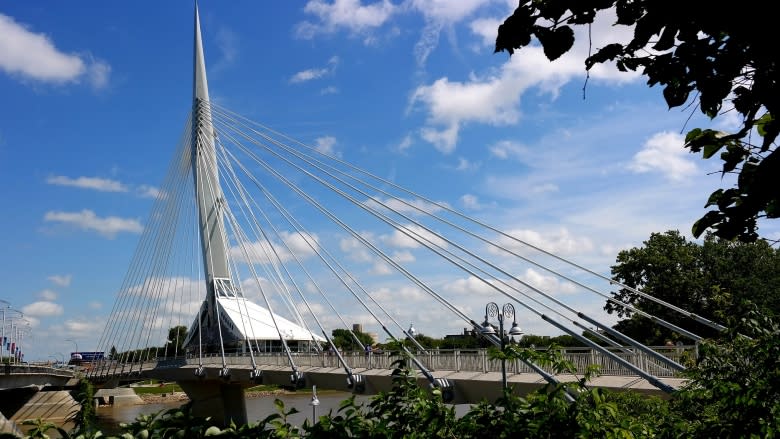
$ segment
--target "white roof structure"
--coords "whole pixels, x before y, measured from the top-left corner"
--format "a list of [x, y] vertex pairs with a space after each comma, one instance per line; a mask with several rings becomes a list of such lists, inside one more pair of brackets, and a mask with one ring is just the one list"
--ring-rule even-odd
[[[281, 334], [285, 340], [296, 340], [324, 342], [326, 339], [276, 314], [272, 315], [268, 310], [242, 297], [223, 297], [217, 297], [218, 306], [223, 316], [227, 315], [236, 330], [241, 334], [243, 339], [250, 340], [279, 340]], [[274, 319], [278, 328], [274, 324]]]

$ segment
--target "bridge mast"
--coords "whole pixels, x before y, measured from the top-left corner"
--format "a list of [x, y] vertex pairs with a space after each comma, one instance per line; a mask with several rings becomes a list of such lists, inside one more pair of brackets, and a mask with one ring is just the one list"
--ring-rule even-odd
[[198, 8], [196, 3], [195, 8], [194, 37], [194, 72], [191, 149], [196, 198], [198, 206], [199, 228], [207, 292], [205, 307], [199, 314], [205, 343], [210, 344], [216, 341], [211, 338], [217, 336], [219, 331], [216, 304], [216, 296], [234, 296], [238, 294], [231, 284], [230, 267], [227, 251], [226, 236], [224, 225], [224, 201], [219, 179], [215, 145], [215, 137], [210, 106], [204, 54], [202, 43]]

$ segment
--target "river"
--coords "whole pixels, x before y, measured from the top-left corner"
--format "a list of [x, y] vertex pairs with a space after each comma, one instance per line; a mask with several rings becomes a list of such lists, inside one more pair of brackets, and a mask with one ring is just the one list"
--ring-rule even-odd
[[[300, 412], [292, 415], [288, 419], [291, 424], [299, 426], [307, 419], [312, 420], [313, 410], [311, 403], [311, 393], [294, 394], [289, 394], [255, 397], [246, 399], [247, 415], [249, 422], [257, 422], [277, 412], [274, 402], [277, 398], [284, 402], [287, 411], [294, 407]], [[125, 406], [106, 406], [97, 408], [98, 428], [108, 434], [115, 434], [119, 432], [119, 424], [135, 420], [139, 415], [150, 414], [182, 406], [181, 400], [167, 403], [153, 403]], [[353, 393], [328, 391], [319, 393], [318, 397], [320, 404], [316, 408], [316, 416], [326, 415], [331, 410], [336, 411], [342, 401], [350, 397]], [[461, 416], [468, 412], [470, 405], [455, 405], [456, 416]], [[372, 397], [371, 395], [356, 395], [356, 403], [366, 405]]]
[[[277, 412], [274, 402], [277, 398], [284, 402], [287, 411], [294, 407], [300, 412], [292, 415], [288, 419], [291, 424], [301, 426], [306, 419], [312, 420], [313, 410], [310, 392], [300, 394], [286, 394], [247, 398], [246, 403], [248, 421], [253, 423], [261, 420]], [[108, 406], [100, 407], [96, 410], [98, 428], [105, 433], [114, 434], [118, 432], [119, 423], [131, 422], [141, 415], [150, 414], [182, 406], [181, 400], [167, 403], [152, 403], [122, 406]], [[335, 392], [330, 391], [318, 394], [320, 404], [316, 408], [317, 416], [326, 414], [331, 410], [336, 411], [342, 401], [348, 398], [353, 394], [346, 392]], [[356, 395], [357, 404], [368, 402], [372, 396]]]

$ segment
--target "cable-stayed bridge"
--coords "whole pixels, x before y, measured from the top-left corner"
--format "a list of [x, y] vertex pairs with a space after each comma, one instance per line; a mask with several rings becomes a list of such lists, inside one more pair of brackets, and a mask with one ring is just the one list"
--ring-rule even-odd
[[[403, 317], [422, 302], [434, 319], [474, 331], [498, 347], [503, 339], [488, 322], [492, 318], [539, 322], [581, 340], [589, 350], [565, 353], [578, 365], [600, 364], [604, 375], [592, 385], [667, 393], [680, 386], [681, 357], [687, 348], [658, 349], [642, 345], [582, 311], [568, 297], [599, 303], [611, 302], [674, 331], [694, 345], [702, 337], [611, 297], [611, 288], [623, 288], [716, 330], [724, 327], [617, 282], [436, 201], [251, 120], [210, 100], [197, 9], [195, 15], [193, 106], [184, 131], [97, 348], [107, 353], [106, 359], [92, 365], [89, 375], [94, 381], [113, 384], [146, 376], [178, 381], [200, 409], [212, 416], [245, 420], [242, 389], [258, 382], [375, 392], [389, 388], [391, 363], [402, 355], [418, 373], [421, 384], [440, 389], [450, 402], [469, 402], [501, 393], [498, 361], [489, 360], [484, 351], [431, 351], [418, 344]], [[509, 382], [526, 391], [546, 383], [567, 379], [530, 361], [509, 363]], [[365, 346], [350, 328], [355, 321], [380, 330], [381, 337], [399, 346], [397, 356], [364, 351]], [[472, 297], [456, 294], [450, 286], [457, 281], [492, 301], [510, 303], [510, 312], [483, 313], [471, 305]], [[531, 268], [569, 286], [572, 292], [564, 297], [517, 274]], [[357, 353], [339, 351], [331, 336], [333, 329], [346, 329], [362, 349]], [[515, 326], [507, 334], [520, 332]]]

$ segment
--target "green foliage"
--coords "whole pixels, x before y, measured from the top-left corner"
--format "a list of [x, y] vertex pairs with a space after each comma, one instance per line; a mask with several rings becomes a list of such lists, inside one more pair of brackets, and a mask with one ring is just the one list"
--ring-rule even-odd
[[185, 350], [183, 346], [183, 341], [187, 338], [188, 330], [186, 326], [180, 325], [169, 329], [168, 336], [165, 347], [163, 355], [167, 357], [182, 356], [185, 354]]
[[[631, 287], [639, 288], [646, 293], [709, 319], [720, 321], [733, 314], [734, 305], [745, 299], [750, 299], [767, 312], [776, 316], [780, 311], [780, 250], [771, 248], [766, 242], [745, 243], [725, 241], [708, 234], [702, 244], [688, 241], [676, 231], [669, 231], [663, 234], [654, 233], [640, 247], [620, 252], [612, 269], [613, 278]], [[663, 345], [667, 340], [676, 341], [679, 336], [670, 330], [651, 322], [616, 303], [608, 302], [604, 309], [623, 318], [614, 328], [641, 342], [651, 345]], [[678, 313], [673, 312], [626, 289], [613, 293], [614, 298], [698, 334], [709, 337], [718, 334], [715, 330], [696, 323]]]
[[94, 426], [96, 414], [93, 400], [94, 396], [94, 389], [91, 382], [81, 376], [75, 389], [71, 392], [73, 397], [80, 405], [81, 409], [76, 411], [71, 415], [70, 419], [74, 424], [74, 431], [88, 435], [94, 432]]
[[[374, 397], [367, 405], [357, 404], [354, 397], [344, 400], [338, 409], [320, 417], [314, 424], [306, 420], [301, 427], [292, 425], [288, 418], [296, 409], [287, 409], [282, 401], [275, 400], [277, 412], [254, 424], [218, 426], [208, 418], [193, 417], [187, 404], [182, 408], [138, 417], [134, 422], [121, 425], [121, 438], [200, 438], [210, 436], [233, 438], [596, 438], [771, 438], [780, 435], [780, 373], [777, 360], [780, 356], [780, 326], [770, 316], [760, 313], [750, 304], [742, 303], [734, 309], [729, 331], [720, 339], [708, 340], [700, 345], [699, 362], [687, 372], [688, 384], [665, 399], [631, 392], [615, 392], [589, 387], [589, 381], [599, 372], [595, 368], [574, 381], [549, 384], [521, 398], [507, 391], [496, 401], [480, 401], [461, 417], [456, 417], [452, 406], [444, 403], [438, 389], [430, 390], [419, 386], [415, 375], [401, 359], [393, 365], [393, 388]], [[565, 360], [557, 346], [541, 351], [508, 344], [503, 351], [491, 350], [493, 358], [522, 359], [530, 361], [557, 374], [571, 374], [575, 367]], [[55, 429], [52, 424], [34, 421], [28, 437], [43, 438]], [[57, 431], [64, 438], [98, 438], [101, 432]]]
[[686, 135], [685, 146], [707, 160], [720, 152], [723, 173], [738, 173], [737, 183], [734, 187], [714, 191], [705, 207], [716, 206], [694, 224], [692, 231], [697, 237], [709, 229], [719, 237], [750, 242], [757, 240], [757, 218], [780, 218], [780, 158], [775, 142], [780, 129], [780, 122], [773, 116], [780, 113], [780, 83], [777, 79], [780, 56], [764, 30], [773, 28], [772, 14], [763, 13], [766, 4], [758, 0], [748, 0], [735, 7], [727, 3], [714, 3], [697, 0], [674, 2], [663, 0], [521, 0], [517, 9], [498, 28], [495, 52], [506, 51], [510, 54], [531, 44], [534, 37], [539, 41], [548, 60], [555, 60], [573, 47], [575, 26], [590, 26], [598, 15], [606, 15], [608, 10], [615, 10], [616, 24], [634, 27], [634, 32], [628, 41], [612, 41], [599, 48], [586, 59], [584, 68], [588, 70], [599, 64], [614, 61], [619, 70], [640, 72], [647, 80], [648, 87], [659, 85], [669, 108], [683, 106], [693, 97], [702, 113], [712, 119], [727, 111], [737, 115], [741, 125], [731, 133], [695, 128]]
[[688, 372], [689, 383], [677, 396], [673, 406], [682, 416], [697, 421], [687, 424], [695, 437], [747, 437], [766, 438], [780, 436], [780, 367], [778, 361], [780, 357], [780, 324], [765, 314], [760, 313], [754, 305], [744, 302], [740, 306], [745, 312], [737, 311], [728, 323], [730, 328], [719, 341], [709, 340], [699, 346], [700, 357], [697, 366]]
[[355, 339], [356, 336], [364, 346], [371, 346], [373, 343], [373, 339], [369, 334], [359, 331], [352, 331], [345, 329], [334, 329], [332, 332], [332, 340], [334, 344], [339, 350], [346, 351], [352, 351], [361, 350], [360, 346]]

